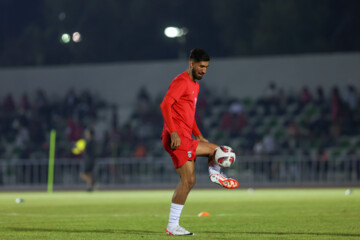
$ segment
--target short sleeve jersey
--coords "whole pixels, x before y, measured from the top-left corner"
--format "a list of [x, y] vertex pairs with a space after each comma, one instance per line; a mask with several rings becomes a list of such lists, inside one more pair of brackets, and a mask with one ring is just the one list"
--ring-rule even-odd
[[[184, 136], [191, 137], [194, 121], [196, 104], [199, 92], [199, 84], [191, 79], [187, 72], [183, 72], [183, 73], [174, 78], [170, 85], [166, 95], [173, 98], [175, 102], [172, 106], [172, 117], [176, 128], [178, 133], [182, 133]], [[165, 123], [164, 130], [169, 131]]]

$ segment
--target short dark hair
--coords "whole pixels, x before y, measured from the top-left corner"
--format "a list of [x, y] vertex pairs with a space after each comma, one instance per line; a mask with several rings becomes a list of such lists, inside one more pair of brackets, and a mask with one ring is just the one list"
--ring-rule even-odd
[[90, 127], [85, 130], [88, 131], [92, 138], [93, 136], [94, 138], [95, 133], [94, 129]]
[[196, 62], [205, 61], [210, 61], [210, 57], [209, 56], [206, 52], [205, 50], [199, 48], [195, 48], [191, 50], [190, 55], [190, 60], [192, 60]]

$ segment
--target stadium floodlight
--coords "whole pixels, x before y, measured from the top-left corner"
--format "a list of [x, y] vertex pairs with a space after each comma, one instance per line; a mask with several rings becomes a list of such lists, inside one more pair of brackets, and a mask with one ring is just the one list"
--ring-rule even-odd
[[66, 13], [64, 12], [60, 12], [58, 16], [58, 17], [60, 21], [64, 21], [66, 18]]
[[186, 57], [186, 52], [184, 51], [185, 47], [186, 40], [186, 36], [188, 32], [188, 29], [184, 27], [182, 28], [175, 27], [171, 26], [164, 28], [164, 33], [166, 37], [171, 38], [176, 38], [179, 45], [178, 54], [179, 59], [185, 59]]
[[78, 32], [74, 32], [72, 35], [72, 40], [77, 43], [81, 41], [82, 39], [82, 37], [80, 33]]
[[172, 27], [166, 27], [164, 31], [165, 36], [169, 38], [175, 38], [185, 36], [188, 32], [187, 28], [182, 28], [174, 27], [170, 26]]
[[64, 43], [69, 43], [71, 39], [71, 36], [67, 33], [63, 33], [61, 36], [61, 42]]

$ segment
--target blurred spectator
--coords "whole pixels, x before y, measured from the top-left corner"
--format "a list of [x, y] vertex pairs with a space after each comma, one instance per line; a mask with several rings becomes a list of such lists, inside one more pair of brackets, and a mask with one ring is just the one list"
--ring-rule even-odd
[[223, 130], [231, 132], [229, 131], [231, 131], [232, 121], [232, 116], [229, 111], [225, 111], [221, 116], [220, 123], [220, 128]]
[[333, 87], [331, 95], [331, 112], [332, 120], [335, 120], [340, 119], [343, 115], [344, 110], [343, 101], [340, 94], [338, 87]]
[[149, 122], [142, 122], [137, 128], [137, 136], [142, 140], [149, 140], [153, 135], [153, 125]]
[[199, 93], [198, 99], [196, 104], [197, 108], [198, 109], [202, 111], [206, 111], [208, 106], [208, 101], [206, 97], [205, 96], [207, 95], [201, 94]]
[[45, 139], [45, 130], [43, 127], [41, 119], [38, 115], [39, 114], [35, 114], [30, 118], [29, 123], [29, 133], [32, 145], [36, 149], [38, 149], [40, 145], [41, 145], [44, 143]]
[[324, 91], [322, 87], [323, 86], [318, 86], [316, 90], [316, 98], [315, 100], [316, 104], [320, 105], [325, 103], [325, 98]]
[[147, 150], [146, 145], [142, 142], [140, 142], [136, 148], [135, 153], [135, 157], [139, 158], [146, 157], [147, 154]]
[[135, 109], [135, 116], [140, 118], [141, 119], [147, 118], [146, 117], [150, 111], [151, 105], [151, 101], [150, 96], [145, 86], [142, 86], [139, 91], [137, 95]]
[[7, 114], [11, 114], [15, 112], [16, 106], [15, 108], [15, 103], [13, 97], [11, 93], [9, 93], [4, 100], [3, 107], [3, 111]]
[[69, 118], [67, 122], [67, 131], [66, 129], [67, 135], [67, 140], [71, 142], [77, 141], [78, 140], [82, 137], [83, 133], [83, 128], [80, 124], [77, 118]]
[[335, 140], [339, 138], [341, 134], [341, 126], [339, 122], [341, 121], [337, 120], [335, 121], [333, 121], [330, 128], [330, 135], [334, 140], [335, 138]]
[[292, 121], [288, 124], [287, 129], [287, 134], [289, 141], [286, 142], [286, 143], [290, 149], [296, 149], [299, 145], [299, 139], [300, 135], [299, 134], [299, 130], [298, 126], [295, 121]]
[[344, 100], [347, 105], [349, 109], [350, 113], [353, 113], [355, 110], [357, 106], [358, 100], [357, 91], [356, 93], [356, 89], [353, 85], [349, 85], [348, 84], [346, 93], [344, 99]]
[[111, 111], [112, 116], [111, 118], [111, 122], [112, 128], [118, 128], [119, 126], [118, 111], [117, 113], [118, 109], [118, 107], [115, 103], [113, 106], [112, 104]]
[[330, 122], [326, 116], [325, 114], [321, 114], [318, 118], [313, 121], [312, 121], [311, 117], [308, 117], [307, 120], [308, 124], [305, 126], [310, 134], [312, 138], [328, 138], [330, 134], [329, 132], [330, 126]]
[[267, 89], [266, 89], [264, 93], [264, 97], [262, 101], [262, 103], [265, 109], [265, 114], [269, 114], [272, 110], [273, 109], [277, 112], [281, 111], [280, 110], [280, 104], [279, 100], [280, 96], [280, 92], [275, 83], [274, 82], [270, 82]]
[[[90, 94], [86, 91], [83, 91], [77, 101], [78, 101], [74, 108], [73, 112], [73, 116], [77, 116], [82, 121], [88, 121], [96, 116], [95, 112], [94, 111], [94, 107], [92, 104], [92, 98]], [[86, 123], [83, 124], [87, 125]]]
[[234, 137], [239, 137], [241, 134], [242, 129], [246, 126], [248, 122], [247, 117], [244, 112], [243, 112], [238, 115], [235, 115], [233, 119], [232, 126], [232, 130], [231, 130], [233, 134], [231, 135]]
[[20, 108], [26, 111], [31, 109], [31, 104], [28, 97], [27, 93], [23, 93], [21, 99], [20, 104]]
[[253, 152], [254, 150], [255, 155], [263, 155], [265, 152], [264, 146], [263, 142], [261, 138], [259, 138], [256, 142], [253, 147]]
[[110, 140], [109, 132], [108, 131], [104, 131], [102, 138], [101, 144], [100, 157], [111, 157]]
[[137, 140], [137, 137], [134, 131], [129, 123], [128, 123], [124, 125], [121, 135], [121, 149], [122, 153], [124, 156], [128, 156], [131, 155], [131, 152], [136, 144]]
[[120, 136], [120, 131], [117, 127], [113, 127], [110, 132], [109, 135], [109, 143], [111, 150], [111, 157], [118, 157], [120, 153], [120, 140], [121, 134]]
[[242, 104], [241, 104], [239, 100], [233, 100], [231, 104], [230, 105], [229, 110], [230, 114], [235, 115], [235, 116], [239, 115], [243, 112], [244, 108]]
[[48, 101], [45, 93], [42, 89], [38, 89], [36, 93], [35, 100], [35, 106], [38, 111], [38, 112], [42, 112], [45, 107], [47, 107], [48, 103]]
[[328, 168], [328, 153], [322, 149], [319, 149], [317, 153], [317, 155], [315, 159], [316, 178], [317, 179], [326, 180], [327, 176]]
[[313, 100], [313, 99], [312, 95], [307, 86], [304, 86], [301, 92], [300, 99], [300, 100], [303, 106], [304, 105], [305, 105]]
[[17, 133], [15, 141], [15, 147], [18, 149], [20, 158], [24, 158], [29, 157], [28, 152], [27, 154], [28, 149], [28, 145], [30, 140], [30, 137], [29, 132], [27, 128], [21, 124], [19, 124]]
[[146, 87], [147, 86], [142, 86], [139, 91], [137, 96], [137, 100], [139, 100], [145, 102], [149, 102], [150, 100], [150, 96]]
[[275, 153], [276, 151], [276, 147], [275, 140], [273, 136], [274, 135], [269, 134], [267, 135], [263, 138], [263, 142], [264, 150], [265, 153], [270, 155]]
[[279, 91], [275, 83], [274, 82], [270, 82], [267, 89], [266, 89], [264, 94], [265, 98], [267, 98], [268, 101], [272, 101], [277, 100], [279, 95]]
[[283, 88], [282, 87], [279, 91], [278, 100], [279, 104], [278, 105], [279, 107], [277, 113], [279, 115], [283, 115], [285, 112], [286, 107], [287, 99], [288, 98]]
[[73, 110], [76, 105], [78, 102], [78, 97], [76, 95], [75, 90], [71, 88], [71, 90], [70, 88], [65, 96], [64, 100], [66, 105], [69, 109]]

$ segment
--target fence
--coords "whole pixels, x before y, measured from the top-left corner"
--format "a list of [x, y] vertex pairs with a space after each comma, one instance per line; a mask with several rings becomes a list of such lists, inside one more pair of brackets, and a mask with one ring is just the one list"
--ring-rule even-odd
[[[360, 156], [349, 156], [334, 160], [323, 161], [308, 157], [292, 156], [272, 156], [268, 157], [248, 156], [239, 156], [233, 168], [225, 169], [226, 174], [238, 180], [241, 187], [269, 187], [286, 186], [291, 187], [306, 186], [304, 187], [358, 185], [360, 181]], [[150, 158], [98, 159], [95, 170], [96, 182], [100, 188], [150, 188], [173, 187], [179, 182], [178, 177], [170, 158]], [[48, 160], [14, 160], [10, 161], [0, 160], [0, 190], [20, 187], [27, 188], [42, 187], [46, 188], [48, 169]], [[84, 182], [79, 178], [83, 165], [82, 159], [55, 159], [54, 186], [65, 188], [84, 187]], [[196, 187], [216, 187], [208, 181], [207, 159], [199, 157], [196, 162], [197, 182]]]

